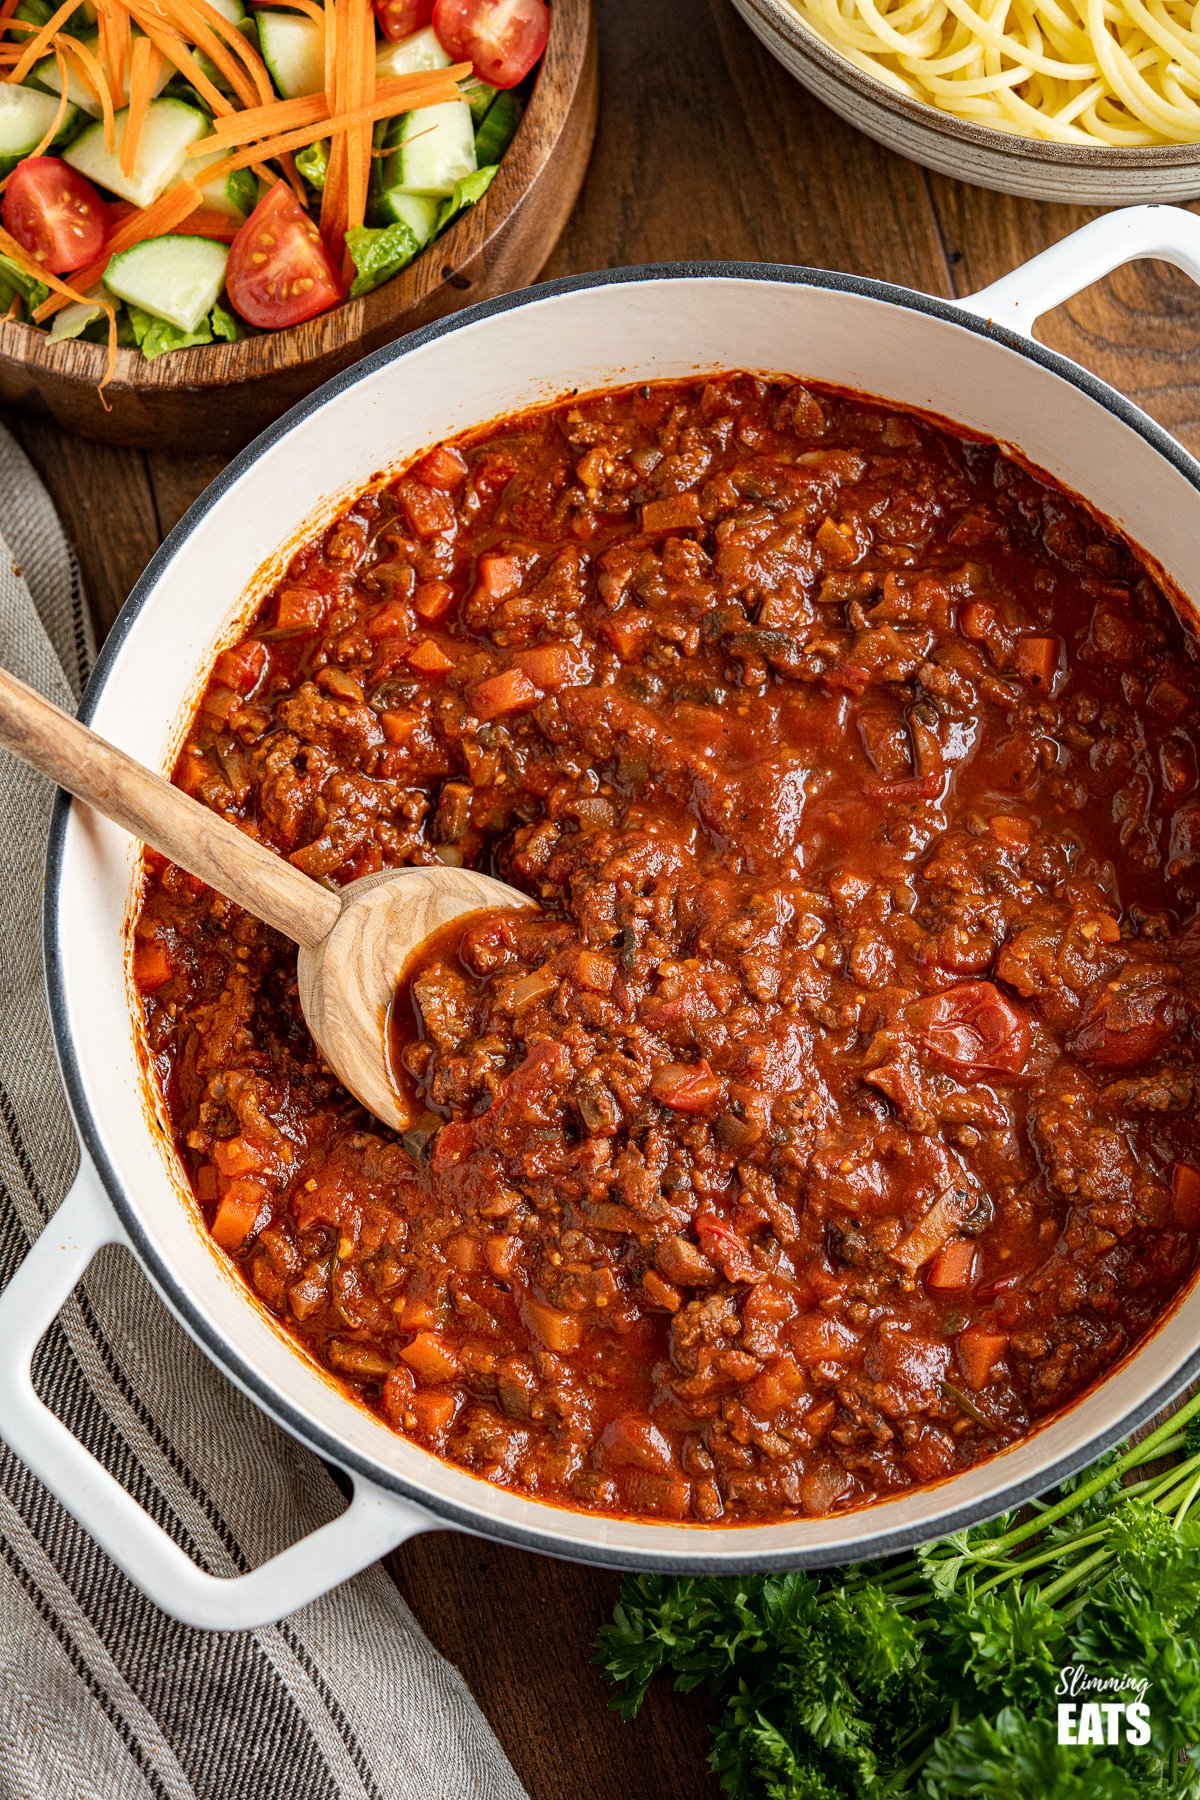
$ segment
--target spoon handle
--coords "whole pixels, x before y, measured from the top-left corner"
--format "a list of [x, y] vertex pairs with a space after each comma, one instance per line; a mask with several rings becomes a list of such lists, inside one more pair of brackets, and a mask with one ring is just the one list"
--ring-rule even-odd
[[342, 908], [338, 897], [238, 828], [128, 756], [0, 668], [0, 745], [114, 822], [305, 948], [316, 949], [336, 921]]

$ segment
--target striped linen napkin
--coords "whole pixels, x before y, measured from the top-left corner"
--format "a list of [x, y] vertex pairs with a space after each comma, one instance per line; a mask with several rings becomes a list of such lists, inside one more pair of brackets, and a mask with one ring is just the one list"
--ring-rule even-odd
[[[0, 1800], [422, 1800], [522, 1800], [524, 1791], [459, 1676], [430, 1646], [383, 1569], [376, 1567], [277, 1625], [245, 1634], [205, 1634], [177, 1624], [142, 1597], [14, 1456], [0, 1443]], [[233, 1574], [255, 1565], [337, 1513], [342, 1499], [322, 1463], [279, 1431], [211, 1366], [171, 1318], [126, 1252], [105, 1251], [40, 1347], [34, 1371], [40, 1394], [165, 1527], [215, 1574]], [[0, 1287], [70, 1186], [78, 1153], [54, 1058], [44, 999], [40, 931], [44, 844], [52, 798], [49, 784], [0, 753], [0, 1193]], [[0, 430], [0, 663], [60, 704], [73, 708], [94, 652], [79, 574], [48, 497], [24, 453]]]

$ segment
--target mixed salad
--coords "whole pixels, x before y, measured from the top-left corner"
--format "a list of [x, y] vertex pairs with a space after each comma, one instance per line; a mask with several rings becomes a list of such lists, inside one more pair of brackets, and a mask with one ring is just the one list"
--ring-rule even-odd
[[88, 337], [109, 344], [108, 379], [117, 345], [139, 346], [144, 355], [295, 325], [389, 280], [485, 191], [521, 119], [523, 89], [545, 49], [551, 23], [545, 0], [271, 0], [247, 10], [242, 0], [18, 0], [0, 0], [0, 310], [47, 328], [51, 339]]

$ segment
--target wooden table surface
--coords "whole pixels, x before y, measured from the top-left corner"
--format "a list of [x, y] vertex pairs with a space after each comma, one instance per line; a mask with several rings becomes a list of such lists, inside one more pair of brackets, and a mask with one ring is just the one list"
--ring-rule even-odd
[[[547, 271], [549, 275], [645, 261], [721, 258], [801, 263], [868, 274], [942, 295], [971, 293], [1085, 221], [1090, 212], [1009, 199], [928, 174], [857, 134], [810, 98], [771, 60], [725, 0], [597, 0], [602, 42], [601, 125], [580, 206]], [[655, 1693], [633, 1727], [608, 1712], [605, 1684], [589, 1663], [591, 1639], [615, 1599], [619, 1578], [448, 1534], [438, 1534], [411, 1544], [391, 1560], [394, 1577], [435, 1643], [460, 1667], [534, 1800], [632, 1800], [652, 1789], [660, 1800], [708, 1800], [718, 1789], [706, 1766], [706, 1713], [702, 1700]], [[161, 537], [218, 470], [215, 462], [109, 448], [64, 437], [54, 426], [16, 417], [9, 421], [46, 480], [77, 549], [99, 628], [106, 628]], [[1200, 334], [1200, 291], [1166, 265], [1142, 263], [1121, 271], [1044, 322], [1044, 338], [1117, 386], [1200, 453], [1200, 388], [1192, 380]]]

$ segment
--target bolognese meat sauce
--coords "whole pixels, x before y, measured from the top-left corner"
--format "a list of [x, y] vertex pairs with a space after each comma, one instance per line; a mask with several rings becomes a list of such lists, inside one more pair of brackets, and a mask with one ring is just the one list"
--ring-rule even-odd
[[176, 868], [152, 858], [133, 952], [150, 1052], [211, 1235], [303, 1346], [405, 1435], [501, 1486], [581, 1508], [695, 1521], [745, 1521], [846, 1508], [948, 1475], [1011, 1442], [1092, 1384], [1151, 1328], [1195, 1266], [1200, 1213], [1196, 1050], [1200, 811], [1195, 645], [1144, 566], [1089, 510], [997, 449], [855, 396], [735, 376], [617, 392], [515, 418], [441, 448], [359, 500], [296, 558], [243, 641], [219, 655], [174, 779], [324, 883], [433, 859], [493, 871], [537, 900], [541, 910], [478, 915], [430, 945], [395, 1004], [392, 1046], [417, 1122], [397, 1138], [340, 1090], [303, 1027], [290, 945]]

